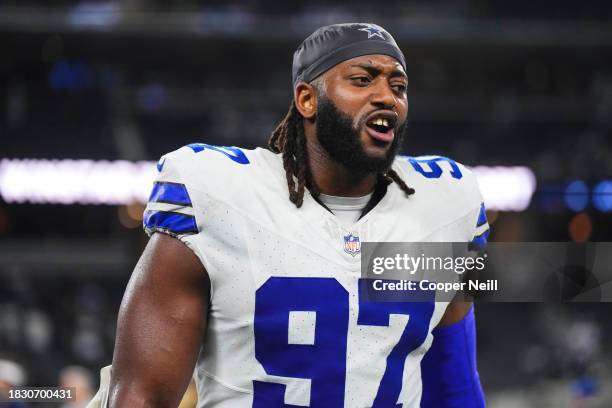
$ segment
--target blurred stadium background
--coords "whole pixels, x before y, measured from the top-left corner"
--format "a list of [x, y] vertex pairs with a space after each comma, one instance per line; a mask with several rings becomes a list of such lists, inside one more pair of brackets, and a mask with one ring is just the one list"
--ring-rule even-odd
[[[335, 22], [364, 21], [379, 23], [393, 33], [408, 59], [410, 122], [404, 154], [442, 154], [479, 169], [488, 205], [493, 241], [611, 241], [612, 231], [612, 6], [609, 1], [544, 1], [426, 0], [377, 2], [358, 0], [335, 4], [321, 0], [144, 1], [0, 0], [0, 388], [3, 381], [33, 386], [53, 386], [75, 380], [96, 389], [98, 368], [111, 362], [116, 316], [125, 285], [147, 238], [140, 228], [143, 206], [158, 156], [191, 142], [252, 147], [265, 145], [268, 135], [285, 113], [292, 94], [290, 79], [292, 53], [301, 40], [319, 26]], [[612, 304], [482, 304], [478, 307], [479, 365], [490, 408], [612, 407]]]

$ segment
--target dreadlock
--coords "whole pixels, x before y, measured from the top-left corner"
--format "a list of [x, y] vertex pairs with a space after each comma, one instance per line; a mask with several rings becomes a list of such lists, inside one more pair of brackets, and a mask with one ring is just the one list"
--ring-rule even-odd
[[[283, 165], [285, 170], [290, 199], [299, 209], [302, 205], [305, 189], [308, 188], [312, 195], [316, 197], [321, 193], [313, 180], [308, 161], [308, 156], [302, 116], [292, 100], [287, 113], [271, 134], [268, 143], [268, 148], [275, 153], [282, 153]], [[415, 190], [409, 187], [393, 169], [389, 169], [378, 177], [388, 184], [395, 182], [406, 196], [414, 194]]]

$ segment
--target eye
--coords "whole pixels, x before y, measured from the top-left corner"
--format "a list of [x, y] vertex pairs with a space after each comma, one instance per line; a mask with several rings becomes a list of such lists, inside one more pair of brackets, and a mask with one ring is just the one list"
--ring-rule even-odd
[[405, 93], [407, 89], [407, 85], [403, 83], [395, 83], [397, 84], [392, 84], [391, 86], [396, 92], [401, 93]]
[[353, 82], [359, 86], [364, 86], [370, 83], [370, 78], [366, 76], [355, 76], [357, 77], [352, 77], [351, 80]]

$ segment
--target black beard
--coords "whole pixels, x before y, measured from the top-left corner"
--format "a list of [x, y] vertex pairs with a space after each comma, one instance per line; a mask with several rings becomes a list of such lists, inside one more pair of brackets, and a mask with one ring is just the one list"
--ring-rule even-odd
[[406, 126], [406, 122], [395, 129], [395, 136], [385, 155], [381, 157], [371, 157], [365, 151], [360, 140], [359, 129], [365, 124], [359, 123], [357, 129], [353, 127], [351, 117], [337, 108], [334, 103], [323, 95], [319, 95], [316, 117], [316, 135], [320, 144], [333, 160], [341, 164], [346, 168], [358, 174], [375, 173], [384, 173], [390, 168], [401, 144]]

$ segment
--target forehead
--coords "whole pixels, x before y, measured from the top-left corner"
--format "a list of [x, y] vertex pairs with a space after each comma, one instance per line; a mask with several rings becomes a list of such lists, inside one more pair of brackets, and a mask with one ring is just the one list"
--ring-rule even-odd
[[405, 74], [405, 70], [399, 61], [393, 57], [387, 55], [377, 54], [373, 54], [371, 55], [366, 55], [352, 58], [342, 62], [333, 68], [334, 71], [338, 70], [342, 71], [357, 67], [372, 67], [384, 72], [388, 72], [399, 71]]

